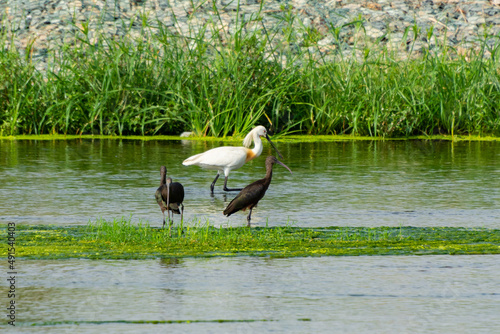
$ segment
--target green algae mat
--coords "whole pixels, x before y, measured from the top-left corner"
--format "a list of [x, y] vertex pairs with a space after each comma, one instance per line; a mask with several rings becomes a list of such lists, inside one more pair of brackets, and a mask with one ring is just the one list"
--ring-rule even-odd
[[[354, 141], [390, 141], [423, 140], [446, 141], [457, 142], [468, 141], [475, 142], [480, 141], [493, 142], [500, 141], [500, 137], [487, 135], [486, 136], [476, 135], [427, 135], [396, 137], [384, 137], [380, 136], [376, 137], [351, 135], [288, 135], [276, 135], [272, 137], [272, 141], [294, 143], [311, 142]], [[20, 140], [42, 140], [47, 141], [85, 139], [90, 140], [121, 140], [119, 139], [148, 141], [157, 140], [169, 140], [176, 141], [180, 140], [201, 141], [205, 142], [210, 141], [232, 143], [239, 143], [243, 140], [244, 136], [229, 136], [223, 137], [201, 136], [178, 137], [180, 136], [166, 135], [140, 136], [130, 135], [126, 136], [110, 135], [69, 135], [57, 134], [35, 135], [22, 135], [4, 136], [0, 135], [0, 140], [9, 140], [13, 141]]]
[[320, 228], [287, 226], [281, 227], [258, 227], [254, 228], [240, 227], [217, 228], [209, 225], [187, 226], [175, 225], [170, 229], [151, 227], [147, 224], [132, 224], [129, 220], [121, 219], [110, 222], [102, 220], [83, 226], [21, 225], [6, 224], [0, 228], [2, 235], [8, 236], [9, 242], [3, 242], [0, 246], [0, 253], [3, 258], [13, 254], [15, 258], [42, 259], [86, 258], [93, 259], [142, 259], [176, 257], [257, 256], [280, 257], [381, 255], [482, 254], [500, 254], [500, 229], [447, 227], [377, 227], [373, 228], [361, 227], [330, 227]]

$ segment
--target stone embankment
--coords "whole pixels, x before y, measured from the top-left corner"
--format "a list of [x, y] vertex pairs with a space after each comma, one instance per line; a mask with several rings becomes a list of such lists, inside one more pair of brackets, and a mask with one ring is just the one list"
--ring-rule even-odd
[[[3, 15], [0, 22], [0, 28], [4, 33], [3, 47], [8, 48], [12, 42], [21, 53], [29, 50], [33, 60], [40, 69], [44, 68], [49, 52], [63, 44], [70, 45], [75, 42], [75, 34], [88, 26], [90, 38], [95, 38], [96, 29], [110, 37], [129, 35], [133, 39], [141, 35], [142, 22], [146, 20], [153, 29], [160, 22], [177, 33], [185, 35], [195, 33], [205, 24], [214, 24], [230, 32], [235, 28], [237, 22], [254, 18], [260, 15], [261, 19], [255, 22], [270, 31], [283, 35], [283, 27], [287, 17], [294, 17], [293, 29], [312, 32], [317, 36], [317, 46], [314, 51], [327, 53], [335, 48], [336, 38], [342, 40], [347, 50], [356, 42], [356, 34], [362, 32], [366, 41], [370, 41], [375, 45], [386, 44], [403, 53], [409, 51], [403, 47], [412, 40], [412, 52], [417, 53], [423, 48], [442, 43], [464, 50], [474, 46], [478, 39], [487, 35], [500, 35], [500, 0], [473, 0], [469, 1], [447, 0], [381, 0], [377, 1], [355, 0], [328, 0], [324, 1], [304, 0], [275, 1], [243, 0], [194, 1], [190, 0], [0, 0], [0, 11]], [[358, 21], [362, 25], [349, 24]], [[416, 39], [413, 34], [418, 32]]]

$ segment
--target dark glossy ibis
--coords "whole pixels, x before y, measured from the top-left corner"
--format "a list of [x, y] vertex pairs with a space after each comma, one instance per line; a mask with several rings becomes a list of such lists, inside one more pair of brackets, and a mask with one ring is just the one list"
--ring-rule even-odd
[[[281, 158], [282, 156], [270, 139], [264, 126], [257, 126], [248, 133], [243, 142], [243, 147], [226, 146], [214, 148], [205, 152], [189, 157], [182, 162], [184, 166], [196, 165], [206, 169], [217, 170], [217, 174], [210, 188], [212, 194], [214, 189], [215, 184], [221, 173], [224, 173], [225, 178], [223, 190], [226, 191], [240, 191], [243, 189], [231, 189], [227, 188], [227, 182], [230, 171], [240, 168], [247, 162], [258, 157], [262, 153], [263, 145], [261, 138], [262, 137], [266, 138]], [[253, 140], [254, 144], [255, 144], [253, 149], [249, 148]]]
[[237, 211], [249, 209], [249, 213], [247, 217], [248, 226], [250, 226], [251, 216], [252, 210], [264, 196], [271, 182], [273, 165], [276, 163], [281, 165], [288, 169], [292, 174], [292, 171], [283, 163], [273, 156], [268, 156], [265, 163], [266, 169], [266, 175], [264, 178], [254, 182], [244, 188], [229, 204], [223, 212], [224, 215], [229, 216]]
[[167, 213], [169, 224], [173, 223], [170, 218], [170, 211], [172, 211], [172, 221], [173, 219], [173, 214], [181, 214], [181, 222], [183, 219], [183, 211], [184, 207], [182, 202], [184, 198], [184, 187], [178, 182], [172, 182], [172, 179], [170, 177], [166, 178], [167, 171], [165, 166], [161, 166], [161, 183], [155, 194], [155, 197], [162, 211], [163, 217], [163, 228], [165, 225], [165, 217], [164, 212], [167, 211]]

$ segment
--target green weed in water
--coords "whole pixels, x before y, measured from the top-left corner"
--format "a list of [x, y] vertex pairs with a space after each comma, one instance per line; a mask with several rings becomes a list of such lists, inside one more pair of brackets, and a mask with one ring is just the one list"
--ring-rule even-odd
[[[290, 257], [307, 256], [380, 255], [473, 254], [500, 254], [500, 230], [481, 228], [476, 229], [455, 227], [378, 227], [374, 228], [358, 227], [334, 227], [312, 228], [290, 226], [249, 228], [245, 227], [215, 227], [206, 222], [194, 222], [172, 226], [171, 230], [151, 227], [148, 223], [132, 224], [130, 220], [121, 218], [112, 221], [98, 220], [85, 226], [67, 227], [39, 225], [22, 225], [17, 227], [16, 253], [17, 257], [47, 259], [70, 258], [115, 259], [137, 259], [179, 257], [250, 256]], [[7, 247], [4, 243], [0, 248], [0, 255], [6, 257]], [[6, 233], [5, 227], [1, 227], [0, 233]]]

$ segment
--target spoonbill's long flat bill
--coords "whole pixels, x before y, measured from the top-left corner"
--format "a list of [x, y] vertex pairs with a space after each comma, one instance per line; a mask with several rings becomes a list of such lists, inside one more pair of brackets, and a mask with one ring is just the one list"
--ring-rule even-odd
[[[183, 161], [184, 166], [196, 165], [206, 169], [217, 170], [217, 174], [210, 187], [212, 194], [214, 189], [215, 184], [219, 177], [220, 173], [224, 173], [225, 177], [223, 191], [240, 191], [243, 189], [231, 189], [227, 188], [227, 182], [230, 171], [240, 168], [247, 162], [257, 157], [262, 153], [263, 145], [261, 137], [265, 137], [276, 151], [282, 160], [284, 158], [270, 139], [264, 126], [257, 126], [248, 133], [243, 142], [244, 147], [225, 146], [214, 148], [205, 152], [192, 156]], [[255, 145], [253, 149], [249, 148], [253, 140]]]
[[254, 182], [242, 189], [242, 191], [231, 201], [223, 212], [224, 215], [229, 216], [237, 211], [249, 209], [249, 213], [247, 217], [247, 226], [250, 226], [252, 210], [264, 196], [271, 182], [273, 165], [277, 163], [283, 166], [292, 173], [289, 167], [282, 163], [275, 156], [268, 156], [265, 163], [266, 169], [266, 175], [264, 178]]

